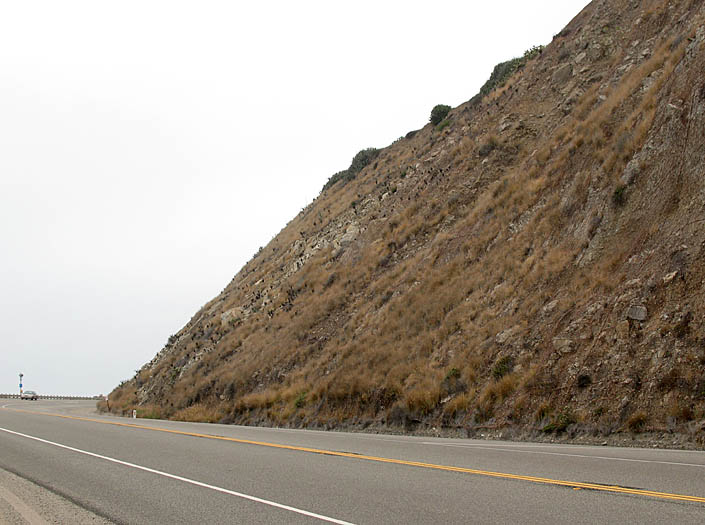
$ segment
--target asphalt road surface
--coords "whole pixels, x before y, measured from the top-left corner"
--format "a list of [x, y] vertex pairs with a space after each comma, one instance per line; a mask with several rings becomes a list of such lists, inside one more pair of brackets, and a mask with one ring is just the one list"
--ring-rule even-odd
[[[120, 523], [359, 523], [705, 523], [705, 452], [637, 449], [426, 438], [260, 428], [121, 418], [97, 415], [91, 401], [0, 401], [0, 468], [43, 488], [93, 514]], [[13, 486], [4, 487], [0, 476], [0, 494], [12, 498]]]

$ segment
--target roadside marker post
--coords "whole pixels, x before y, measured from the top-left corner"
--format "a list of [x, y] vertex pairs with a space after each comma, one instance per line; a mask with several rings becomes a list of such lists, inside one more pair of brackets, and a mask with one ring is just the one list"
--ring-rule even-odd
[[133, 409], [132, 414], [133, 419], [136, 419], [137, 417], [137, 413], [136, 409]]

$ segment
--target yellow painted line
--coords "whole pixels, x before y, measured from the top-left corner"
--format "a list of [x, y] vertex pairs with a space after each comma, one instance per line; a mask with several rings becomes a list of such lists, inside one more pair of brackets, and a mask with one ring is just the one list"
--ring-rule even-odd
[[365, 455], [266, 442], [190, 432], [121, 422], [100, 420], [91, 418], [7, 408], [3, 407], [7, 410], [18, 412], [112, 425], [208, 439], [218, 440], [243, 444], [341, 457], [444, 471], [469, 474], [502, 479], [525, 481], [550, 485], [570, 487], [576, 490], [585, 489], [611, 493], [634, 495], [669, 500], [705, 503], [705, 497], [694, 496], [614, 486], [553, 479], [533, 476], [520, 475], [452, 466]]

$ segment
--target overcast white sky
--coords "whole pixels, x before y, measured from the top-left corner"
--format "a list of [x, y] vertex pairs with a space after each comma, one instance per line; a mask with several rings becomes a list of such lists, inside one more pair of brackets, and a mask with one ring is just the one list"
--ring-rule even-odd
[[40, 1], [2, 2], [0, 14], [0, 392], [17, 392], [19, 371], [25, 373], [25, 388], [45, 393], [90, 395], [106, 393], [152, 358], [197, 309], [220, 292], [244, 263], [317, 195], [331, 173], [347, 168], [354, 153], [368, 146], [382, 147], [409, 131], [424, 126], [435, 103], [459, 105], [476, 94], [496, 63], [521, 54], [534, 44], [546, 44], [589, 2], [585, 0], [430, 1], [272, 2]]

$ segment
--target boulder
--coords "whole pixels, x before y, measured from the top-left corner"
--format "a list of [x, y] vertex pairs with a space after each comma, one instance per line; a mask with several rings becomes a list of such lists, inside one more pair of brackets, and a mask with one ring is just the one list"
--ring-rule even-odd
[[624, 185], [630, 185], [633, 183], [640, 171], [640, 165], [637, 159], [632, 159], [627, 165], [621, 177], [620, 182]]
[[497, 344], [504, 344], [514, 337], [518, 331], [518, 327], [517, 326], [505, 330], [501, 332], [496, 335], [495, 340]]
[[632, 305], [627, 309], [626, 316], [627, 318], [632, 320], [639, 321], [646, 321], [648, 314], [647, 308], [643, 306], [639, 305]]
[[557, 337], [553, 339], [553, 345], [556, 351], [560, 353], [561, 355], [569, 353], [573, 350], [573, 340], [563, 337]]
[[670, 273], [663, 277], [663, 284], [666, 285], [670, 284], [675, 278], [677, 276], [678, 272], [677, 270]]
[[573, 68], [572, 64], [568, 63], [561, 66], [554, 72], [553, 77], [553, 82], [560, 85], [564, 84], [573, 77]]
[[550, 302], [543, 307], [542, 310], [545, 314], [549, 314], [553, 312], [558, 305], [559, 303], [560, 302], [556, 299]]
[[345, 233], [341, 237], [339, 241], [340, 245], [344, 245], [352, 243], [356, 239], [360, 232], [359, 226], [355, 222], [347, 228]]

